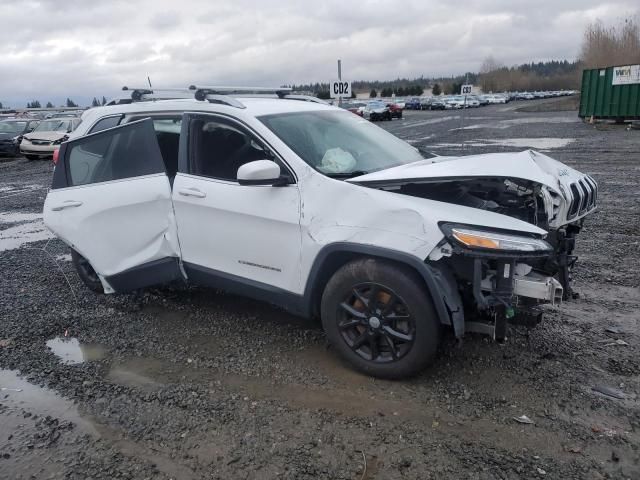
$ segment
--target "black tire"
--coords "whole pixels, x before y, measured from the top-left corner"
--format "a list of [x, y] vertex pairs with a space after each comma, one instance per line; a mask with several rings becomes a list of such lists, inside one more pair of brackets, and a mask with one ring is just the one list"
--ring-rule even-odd
[[82, 282], [91, 290], [97, 293], [105, 293], [101, 282], [93, 268], [86, 259], [74, 250], [71, 250], [72, 262]]
[[27, 160], [31, 161], [33, 160], [37, 160], [39, 157], [36, 155], [24, 154], [24, 156]]
[[434, 360], [440, 341], [440, 323], [430, 297], [421, 278], [412, 270], [399, 264], [377, 259], [361, 259], [350, 262], [339, 269], [327, 283], [321, 301], [321, 316], [323, 326], [329, 341], [342, 357], [359, 371], [372, 376], [388, 379], [405, 378], [419, 373]]
[[385, 120], [390, 121], [392, 120], [392, 114], [389, 112], [387, 112], [385, 116]]

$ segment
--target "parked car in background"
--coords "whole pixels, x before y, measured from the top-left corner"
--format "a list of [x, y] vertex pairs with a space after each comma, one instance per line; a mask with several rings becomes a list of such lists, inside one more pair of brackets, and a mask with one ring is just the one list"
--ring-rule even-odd
[[508, 102], [509, 101], [509, 97], [499, 94], [491, 94], [486, 96], [490, 104], [504, 104]]
[[492, 103], [491, 101], [492, 95], [486, 94], [481, 94], [483, 95], [478, 95], [477, 98], [480, 104], [480, 106], [484, 106], [488, 105]]
[[345, 109], [359, 116], [363, 116], [363, 112], [365, 104], [363, 103], [359, 103], [343, 102], [340, 106], [342, 107], [341, 108]]
[[52, 157], [55, 150], [67, 139], [69, 134], [80, 124], [81, 120], [75, 117], [64, 117], [45, 120], [41, 121], [35, 129], [31, 133], [24, 135], [20, 147], [20, 153], [30, 160]]
[[363, 117], [371, 121], [387, 120], [391, 120], [391, 113], [388, 106], [384, 102], [380, 101], [369, 101], [363, 111]]
[[400, 104], [396, 103], [387, 103], [387, 106], [391, 115], [391, 118], [396, 118], [401, 119], [403, 114], [403, 108]]
[[532, 93], [528, 92], [517, 92], [515, 98], [517, 100], [530, 100], [535, 98], [535, 97]]
[[464, 95], [463, 98], [463, 107], [466, 108], [476, 108], [481, 106], [482, 105], [478, 97], [474, 95], [467, 95], [465, 100]]
[[406, 99], [405, 105], [405, 109], [410, 110], [420, 110], [421, 108], [421, 99], [417, 97], [415, 97], [407, 100]]
[[24, 135], [34, 130], [40, 121], [26, 118], [24, 119], [13, 119], [0, 121], [0, 156], [17, 156], [20, 152], [20, 144]]
[[429, 106], [429, 110], [443, 110], [447, 107], [443, 98], [439, 96], [435, 97], [431, 97], [430, 99]]

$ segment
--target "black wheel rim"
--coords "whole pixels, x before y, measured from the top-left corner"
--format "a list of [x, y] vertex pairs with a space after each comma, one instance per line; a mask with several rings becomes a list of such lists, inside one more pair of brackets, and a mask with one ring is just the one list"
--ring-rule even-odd
[[99, 278], [97, 274], [90, 264], [83, 256], [78, 259], [78, 265], [87, 279], [88, 279], [92, 282], [100, 282]]
[[403, 299], [391, 289], [383, 285], [375, 283], [365, 283], [354, 286], [338, 307], [337, 322], [339, 331], [343, 339], [353, 352], [365, 360], [377, 363], [389, 363], [397, 361], [406, 356], [413, 346], [415, 339], [415, 320]]

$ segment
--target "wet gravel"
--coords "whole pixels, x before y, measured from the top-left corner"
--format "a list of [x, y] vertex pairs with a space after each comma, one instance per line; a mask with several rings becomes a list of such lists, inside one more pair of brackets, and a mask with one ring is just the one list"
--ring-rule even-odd
[[[435, 365], [413, 380], [398, 382], [375, 380], [350, 371], [327, 346], [321, 328], [264, 304], [209, 290], [178, 285], [126, 295], [98, 296], [81, 286], [61, 241], [43, 239], [38, 219], [24, 214], [40, 212], [52, 172], [48, 162], [0, 161], [0, 370], [0, 478], [307, 479], [443, 479], [563, 479], [640, 478], [640, 355], [638, 328], [640, 313], [640, 133], [615, 126], [591, 126], [578, 122], [574, 112], [518, 112], [515, 104], [466, 111], [463, 126], [460, 112], [407, 112], [404, 119], [379, 124], [422, 149], [442, 154], [460, 154], [463, 134], [467, 153], [521, 150], [526, 142], [594, 177], [600, 185], [600, 209], [589, 217], [579, 239], [575, 286], [581, 297], [550, 312], [542, 324], [532, 331], [513, 330], [506, 345], [498, 345], [481, 336], [469, 335], [460, 346], [447, 341]], [[4, 249], [8, 228], [25, 241], [20, 246]], [[599, 385], [615, 390], [618, 398], [593, 390]], [[521, 414], [531, 418], [532, 425], [515, 421]]]

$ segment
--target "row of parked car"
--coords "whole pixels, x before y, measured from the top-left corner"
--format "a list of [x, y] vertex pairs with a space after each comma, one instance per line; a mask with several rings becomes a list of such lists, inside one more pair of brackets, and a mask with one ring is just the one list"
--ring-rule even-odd
[[404, 108], [411, 110], [443, 110], [448, 109], [471, 108], [494, 104], [504, 104], [514, 100], [529, 100], [543, 98], [557, 97], [576, 94], [574, 90], [560, 90], [558, 91], [514, 92], [508, 92], [487, 94], [469, 95], [465, 96], [461, 95], [432, 96], [424, 97], [415, 97], [404, 100]]
[[43, 119], [28, 117], [6, 118], [0, 120], [0, 156], [15, 156], [22, 155], [29, 160], [45, 158], [51, 158], [54, 152], [63, 142], [67, 140], [68, 136], [80, 123], [80, 118], [74, 114], [60, 114], [59, 116]]

